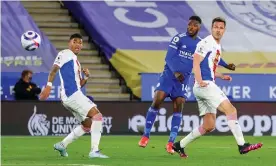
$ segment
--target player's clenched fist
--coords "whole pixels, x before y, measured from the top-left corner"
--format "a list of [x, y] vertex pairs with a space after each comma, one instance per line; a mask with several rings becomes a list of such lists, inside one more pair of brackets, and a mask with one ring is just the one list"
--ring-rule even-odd
[[40, 95], [40, 100], [45, 100], [49, 97], [51, 90], [51, 86], [46, 86], [43, 90]]
[[225, 80], [232, 81], [232, 77], [229, 75], [223, 75], [222, 79]]
[[230, 64], [228, 64], [227, 69], [235, 71], [236, 66], [232, 63]]
[[184, 77], [182, 73], [179, 72], [175, 72], [174, 75], [181, 83], [184, 81]]
[[85, 76], [88, 77], [90, 76], [90, 72], [89, 72], [88, 68], [86, 68], [82, 70]]

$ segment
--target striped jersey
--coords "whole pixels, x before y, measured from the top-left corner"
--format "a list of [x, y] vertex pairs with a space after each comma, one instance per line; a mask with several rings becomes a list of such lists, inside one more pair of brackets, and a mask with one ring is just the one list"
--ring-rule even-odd
[[80, 80], [82, 79], [81, 70], [81, 66], [78, 60], [77, 61], [77, 57], [70, 49], [66, 49], [59, 52], [55, 60], [54, 64], [60, 66], [59, 75], [61, 83], [61, 100], [65, 100], [73, 94], [78, 91], [82, 91], [81, 90]]

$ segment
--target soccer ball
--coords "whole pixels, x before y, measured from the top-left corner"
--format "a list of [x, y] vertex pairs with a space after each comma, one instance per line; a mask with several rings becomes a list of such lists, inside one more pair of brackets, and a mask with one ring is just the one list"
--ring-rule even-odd
[[41, 41], [40, 35], [37, 33], [33, 31], [28, 31], [23, 34], [22, 33], [21, 39], [21, 43], [23, 48], [28, 51], [33, 51], [39, 48]]

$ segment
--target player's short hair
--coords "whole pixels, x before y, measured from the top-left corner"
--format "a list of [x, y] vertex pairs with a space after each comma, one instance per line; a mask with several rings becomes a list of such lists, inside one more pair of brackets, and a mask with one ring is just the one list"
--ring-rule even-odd
[[70, 41], [71, 40], [75, 38], [82, 39], [82, 35], [78, 33], [74, 33], [76, 34], [72, 34], [70, 37]]
[[21, 74], [21, 78], [23, 78], [29, 74], [29, 73], [33, 74], [34, 73], [30, 70], [23, 70]]
[[193, 20], [198, 21], [201, 25], [202, 21], [201, 18], [198, 16], [191, 16], [189, 19], [189, 20]]
[[223, 22], [226, 27], [226, 22], [224, 18], [220, 17], [217, 17], [213, 19], [212, 22], [212, 26], [213, 28], [213, 24], [216, 22]]

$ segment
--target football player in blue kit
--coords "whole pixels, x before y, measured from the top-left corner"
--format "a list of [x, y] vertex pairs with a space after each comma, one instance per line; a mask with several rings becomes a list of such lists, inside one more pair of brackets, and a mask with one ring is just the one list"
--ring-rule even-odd
[[144, 134], [139, 142], [139, 147], [146, 147], [148, 143], [151, 129], [153, 125], [162, 103], [166, 97], [170, 97], [173, 103], [173, 114], [170, 134], [168, 142], [166, 149], [168, 153], [175, 153], [172, 147], [178, 132], [179, 128], [182, 118], [182, 110], [185, 102], [187, 98], [186, 94], [190, 76], [192, 72], [193, 64], [193, 55], [196, 48], [197, 44], [201, 39], [197, 36], [200, 29], [201, 23], [201, 18], [197, 16], [191, 16], [189, 20], [186, 33], [181, 33], [174, 36], [170, 43], [166, 54], [164, 71], [162, 73], [159, 79], [159, 82], [155, 90], [154, 98], [152, 104], [148, 110], [146, 118], [146, 122], [144, 130]]

